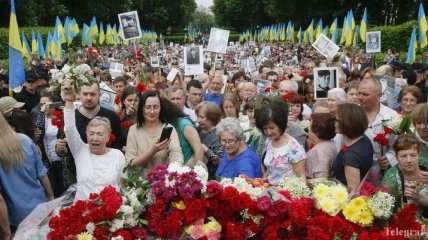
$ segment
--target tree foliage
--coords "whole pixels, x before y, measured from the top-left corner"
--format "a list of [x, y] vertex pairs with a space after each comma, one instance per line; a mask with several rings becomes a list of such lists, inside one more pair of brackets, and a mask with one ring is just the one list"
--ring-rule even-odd
[[[368, 11], [368, 19], [369, 25], [397, 25], [417, 18], [417, 13], [419, 1], [411, 0], [360, 0], [356, 1], [348, 0], [308, 0], [304, 1], [300, 0], [214, 0], [214, 5], [212, 8], [215, 15], [216, 23], [221, 26], [233, 28], [239, 31], [248, 28], [254, 29], [258, 26], [280, 22], [286, 22], [290, 20], [294, 22], [296, 26], [307, 27], [312, 19], [318, 20], [322, 18], [324, 26], [330, 25], [334, 18], [338, 17], [341, 26], [344, 17], [346, 16], [348, 10], [352, 9], [356, 21], [359, 22], [363, 14], [364, 8], [367, 7]], [[427, 9], [428, 3], [424, 8]]]
[[192, 27], [201, 31], [204, 33], [209, 33], [211, 27], [213, 27], [215, 23], [214, 16], [212, 12], [207, 9], [202, 7], [198, 7], [194, 14], [193, 19], [190, 24]]
[[[185, 27], [192, 19], [197, 6], [195, 0], [124, 0], [116, 1], [94, 0], [30, 0], [15, 0], [15, 5], [17, 16], [19, 26], [51, 26], [55, 24], [56, 16], [59, 16], [63, 21], [66, 16], [74, 17], [79, 24], [86, 22], [88, 25], [94, 15], [98, 21], [105, 23], [118, 23], [118, 13], [130, 11], [138, 11], [140, 22], [142, 28], [164, 32], [168, 26], [179, 27]], [[0, 27], [9, 27], [10, 5], [10, 0], [0, 0]]]

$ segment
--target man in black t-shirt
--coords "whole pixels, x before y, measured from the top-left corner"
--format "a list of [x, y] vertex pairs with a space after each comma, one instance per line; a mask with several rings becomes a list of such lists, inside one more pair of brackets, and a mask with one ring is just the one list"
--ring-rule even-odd
[[27, 71], [25, 75], [26, 75], [25, 82], [20, 92], [15, 94], [14, 98], [19, 102], [24, 102], [25, 104], [24, 109], [28, 112], [26, 113], [31, 113], [32, 108], [39, 104], [40, 99], [40, 95], [37, 92], [38, 83], [37, 82], [37, 78], [35, 72], [29, 71]]

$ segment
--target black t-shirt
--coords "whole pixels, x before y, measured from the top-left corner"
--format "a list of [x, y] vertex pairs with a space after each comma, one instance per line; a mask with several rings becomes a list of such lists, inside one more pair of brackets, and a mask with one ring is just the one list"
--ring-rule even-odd
[[360, 170], [360, 180], [362, 180], [368, 172], [372, 166], [373, 162], [373, 146], [371, 142], [367, 136], [363, 134], [363, 137], [359, 140], [350, 146], [348, 148], [346, 151], [341, 150], [334, 161], [332, 167], [332, 176], [338, 180], [345, 185], [347, 184], [345, 173], [345, 165], [351, 166]]
[[27, 91], [26, 87], [24, 86], [21, 91], [21, 92], [15, 94], [14, 98], [19, 102], [23, 102], [26, 104], [22, 107], [28, 112], [26, 113], [31, 113], [31, 111], [40, 101], [40, 97], [37, 93], [33, 94]]
[[6, 88], [2, 88], [4, 89], [0, 89], [0, 98], [5, 96], [9, 96], [9, 90]]
[[[109, 119], [111, 124], [112, 129], [112, 133], [115, 135], [116, 139], [113, 143], [111, 147], [117, 149], [121, 151], [123, 147], [125, 144], [126, 139], [123, 138], [122, 128], [121, 127], [120, 120], [116, 113], [110, 110], [100, 107], [100, 108], [99, 112], [93, 117], [98, 116], [105, 117]], [[76, 126], [78, 131], [80, 135], [82, 140], [87, 144], [86, 128], [91, 119], [82, 114], [78, 109], [75, 110]]]
[[420, 82], [415, 85], [420, 88], [422, 93], [423, 101], [423, 102], [427, 102], [427, 100], [428, 88], [426, 84], [426, 80], [424, 80]]

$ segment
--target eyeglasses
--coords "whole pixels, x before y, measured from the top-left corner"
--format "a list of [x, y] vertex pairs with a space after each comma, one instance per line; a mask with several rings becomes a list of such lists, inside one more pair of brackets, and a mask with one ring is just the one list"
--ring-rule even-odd
[[233, 145], [237, 143], [239, 139], [228, 139], [230, 140], [221, 139], [220, 142], [222, 145], [228, 145], [226, 144]]
[[160, 109], [160, 106], [158, 105], [152, 105], [154, 106], [149, 105], [145, 105], [144, 108], [146, 111], [152, 111], [150, 110], [156, 111]]
[[396, 143], [410, 142], [413, 143], [419, 143], [419, 142], [416, 138], [412, 137], [405, 137], [401, 138], [398, 138], [396, 141]]
[[406, 98], [405, 100], [403, 97], [402, 101], [405, 103], [410, 103], [415, 104], [417, 101], [418, 100], [414, 98], [410, 98], [408, 99]]

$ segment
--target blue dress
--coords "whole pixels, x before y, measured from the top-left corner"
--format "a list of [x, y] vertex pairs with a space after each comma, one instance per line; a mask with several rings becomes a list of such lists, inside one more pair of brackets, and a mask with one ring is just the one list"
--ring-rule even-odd
[[223, 153], [222, 158], [216, 171], [216, 177], [227, 178], [233, 178], [238, 177], [241, 173], [251, 178], [257, 178], [262, 177], [262, 172], [261, 161], [258, 155], [248, 146], [245, 150], [232, 159], [228, 159], [226, 151]]
[[7, 171], [0, 165], [0, 184], [1, 190], [4, 194], [8, 210], [8, 214], [10, 225], [17, 227], [33, 210], [38, 204], [47, 202], [43, 187], [39, 182], [39, 179], [47, 174], [47, 170], [43, 163], [34, 143], [30, 138], [23, 134], [18, 134], [20, 138], [25, 160], [24, 165], [21, 167], [14, 165]]

